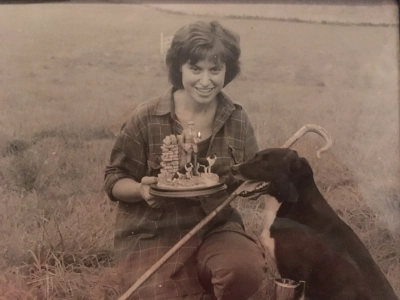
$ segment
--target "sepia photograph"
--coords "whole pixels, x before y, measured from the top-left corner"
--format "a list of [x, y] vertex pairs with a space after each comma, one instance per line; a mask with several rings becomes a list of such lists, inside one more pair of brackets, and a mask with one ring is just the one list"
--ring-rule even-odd
[[399, 9], [396, 1], [386, 0], [217, 1], [47, 0], [3, 0], [0, 7], [0, 300], [167, 300], [395, 300], [400, 298], [400, 188]]

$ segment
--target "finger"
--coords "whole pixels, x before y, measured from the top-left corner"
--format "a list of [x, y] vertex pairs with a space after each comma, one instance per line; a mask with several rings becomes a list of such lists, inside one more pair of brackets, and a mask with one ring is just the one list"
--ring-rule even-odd
[[142, 185], [142, 189], [141, 193], [143, 198], [144, 199], [148, 202], [150, 201], [154, 201], [155, 199], [155, 197], [154, 196], [150, 194], [150, 187], [147, 185], [143, 186]]
[[143, 199], [152, 207], [156, 207], [160, 206], [160, 203], [162, 199], [159, 198], [150, 194], [150, 186], [146, 185], [143, 185], [141, 189], [141, 194]]
[[142, 178], [141, 183], [144, 184], [151, 185], [149, 184], [157, 183], [158, 180], [157, 177], [152, 177], [146, 176]]
[[158, 202], [154, 201], [154, 199], [148, 199], [147, 202], [150, 207], [155, 208], [157, 207], [157, 203]]

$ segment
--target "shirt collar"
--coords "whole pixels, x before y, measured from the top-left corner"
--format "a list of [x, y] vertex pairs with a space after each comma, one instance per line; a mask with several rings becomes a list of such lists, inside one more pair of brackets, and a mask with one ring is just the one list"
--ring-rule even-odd
[[154, 110], [153, 115], [161, 116], [172, 112], [174, 109], [173, 92], [177, 89], [171, 88], [169, 88], [160, 98]]

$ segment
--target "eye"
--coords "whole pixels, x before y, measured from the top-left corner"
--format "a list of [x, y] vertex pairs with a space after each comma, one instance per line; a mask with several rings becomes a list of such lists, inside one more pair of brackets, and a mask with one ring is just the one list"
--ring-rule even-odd
[[217, 68], [212, 68], [211, 70], [211, 74], [216, 75], [218, 75], [221, 71], [222, 69], [219, 67], [215, 67]]
[[201, 73], [199, 72], [201, 71], [200, 68], [194, 65], [192, 65], [191, 67], [190, 65], [190, 70], [195, 74]]

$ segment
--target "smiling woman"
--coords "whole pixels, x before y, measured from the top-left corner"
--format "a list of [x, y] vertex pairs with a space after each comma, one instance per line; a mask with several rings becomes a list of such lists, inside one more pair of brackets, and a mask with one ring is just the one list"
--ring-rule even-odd
[[[238, 36], [215, 21], [210, 23], [196, 22], [183, 27], [175, 34], [166, 58], [172, 87], [162, 96], [144, 103], [138, 107], [124, 125], [114, 145], [105, 178], [105, 188], [111, 200], [118, 201], [118, 209], [114, 245], [120, 267], [119, 278], [125, 291], [186, 234], [225, 200], [238, 183], [229, 172], [235, 161], [241, 162], [253, 156], [258, 148], [253, 128], [244, 110], [223, 93], [222, 89], [238, 75], [240, 50]], [[212, 221], [193, 237], [164, 265], [137, 290], [132, 299], [227, 299], [232, 300], [247, 299], [256, 293], [265, 275], [266, 269], [264, 253], [257, 240], [245, 231], [242, 219], [237, 210], [229, 205]], [[169, 198], [149, 195], [150, 184], [158, 181], [149, 167], [155, 163], [151, 158], [160, 156], [164, 137], [192, 131], [194, 124], [201, 133], [202, 140], [195, 149], [188, 147], [188, 153], [195, 152], [192, 160], [185, 163], [197, 166], [196, 157], [204, 158], [214, 154], [219, 158], [213, 165], [213, 171], [228, 185], [228, 192], [224, 190], [202, 198]]]

